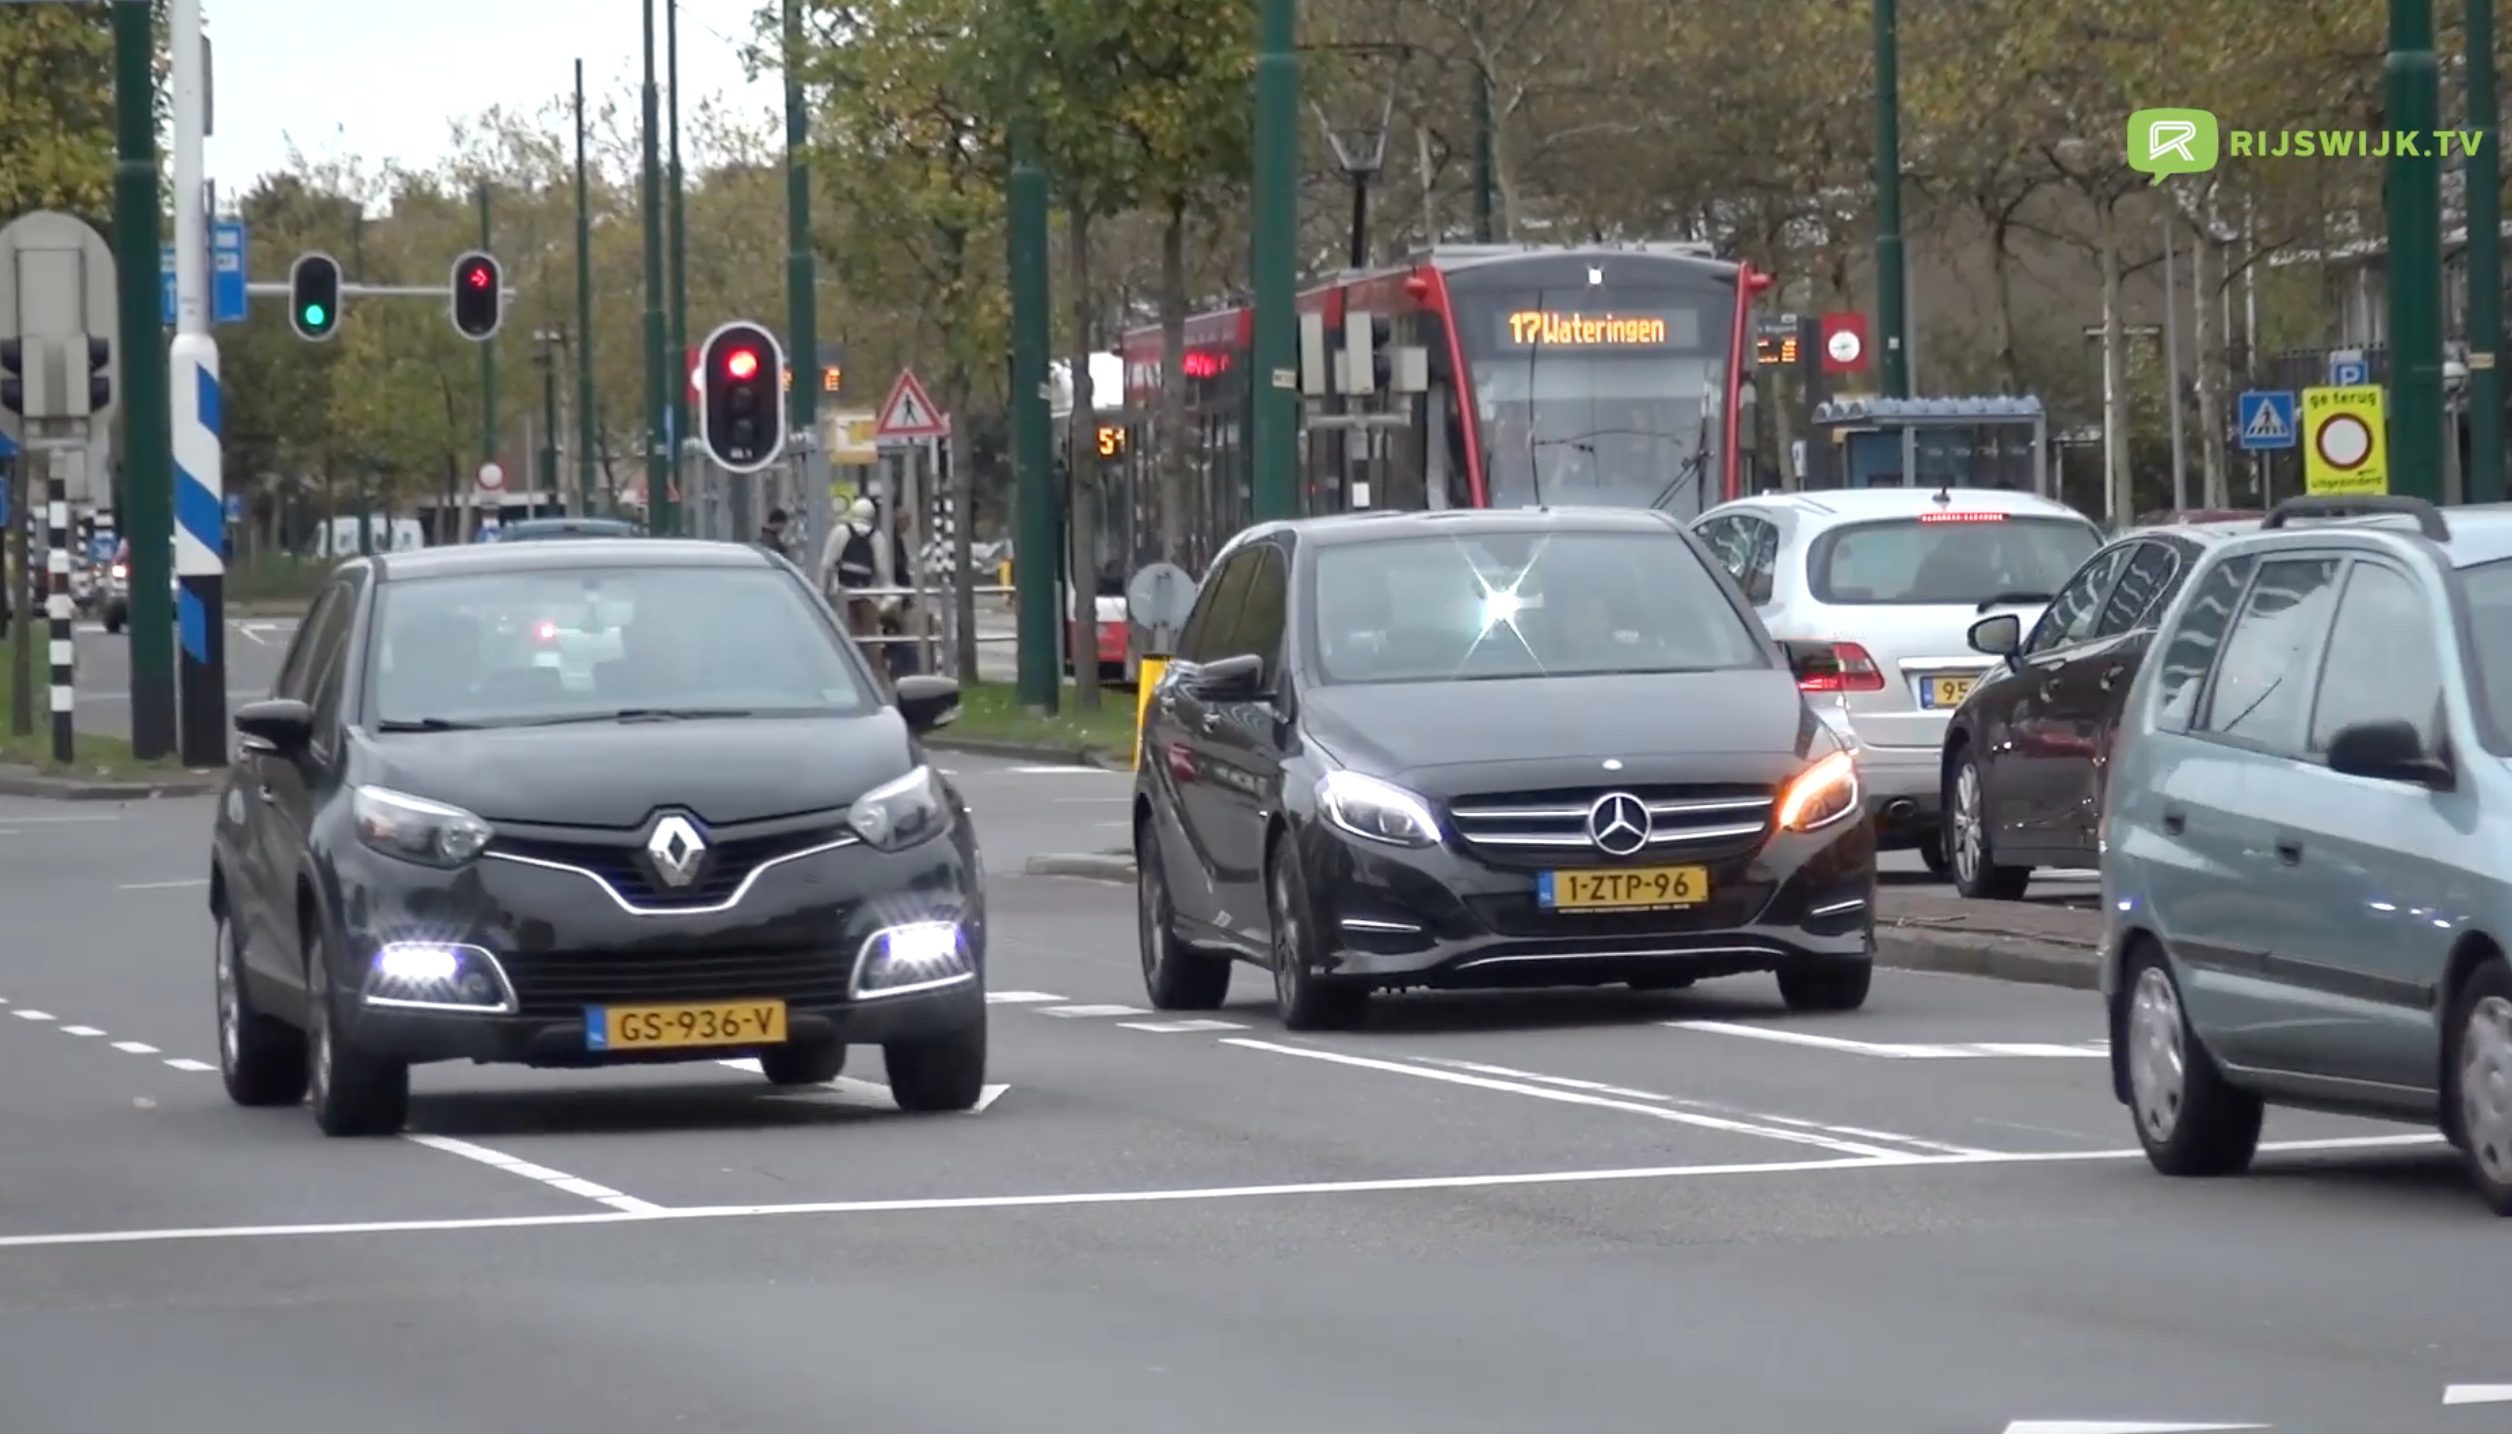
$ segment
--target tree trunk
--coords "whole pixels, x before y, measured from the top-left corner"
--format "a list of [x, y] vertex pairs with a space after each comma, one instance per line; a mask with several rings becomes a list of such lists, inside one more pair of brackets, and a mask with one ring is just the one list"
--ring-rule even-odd
[[[966, 689], [981, 681], [975, 590], [980, 576], [974, 571], [973, 530], [976, 520], [974, 464], [965, 422], [955, 422], [950, 436], [942, 440], [949, 452], [948, 500], [952, 521], [950, 548], [953, 578], [953, 622], [957, 679]], [[965, 415], [971, 407], [973, 382], [965, 362], [954, 359], [945, 371], [943, 399], [948, 413]], [[984, 582], [992, 584], [992, 574], [987, 574]]]
[[[2209, 508], [2227, 508], [2224, 399], [2224, 345], [2219, 323], [2211, 317], [2220, 288], [2225, 249], [2217, 243], [2212, 224], [2201, 221], [2191, 260], [2191, 287], [2194, 303], [2194, 379], [2197, 389], [2202, 480], [2200, 505]], [[2219, 277], [2214, 290], [2210, 286], [2210, 254], [2218, 258], [2213, 270]]]
[[2021, 395], [2028, 390], [2020, 362], [2013, 292], [2013, 258], [2011, 246], [2015, 205], [1992, 215], [1990, 224], [1993, 316], [1998, 340], [1997, 364], [2006, 395]]
[[2100, 274], [2102, 314], [2102, 351], [2103, 513], [2106, 523], [2122, 524], [2134, 517], [2133, 494], [2130, 486], [2122, 314], [2122, 267], [2119, 228], [2115, 202], [2105, 200], [2098, 205], [2098, 259]]
[[1187, 204], [1183, 195], [1171, 197], [1163, 236], [1158, 304], [1162, 334], [1156, 470], [1159, 474], [1160, 557], [1163, 561], [1182, 565], [1185, 561], [1188, 517], [1194, 504], [1186, 440], [1186, 395], [1183, 365], [1188, 296], [1185, 253]]
[[1073, 325], [1070, 376], [1072, 403], [1067, 436], [1070, 507], [1068, 523], [1071, 646], [1077, 711], [1095, 711], [1099, 708], [1096, 535], [1097, 459], [1095, 448], [1096, 400], [1090, 375], [1093, 332], [1093, 308], [1089, 282], [1089, 209], [1077, 200], [1068, 205], [1068, 281], [1071, 293]]

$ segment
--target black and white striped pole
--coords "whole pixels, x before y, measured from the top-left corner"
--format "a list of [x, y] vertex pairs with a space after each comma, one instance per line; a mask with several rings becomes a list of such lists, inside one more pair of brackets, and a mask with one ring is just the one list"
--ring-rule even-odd
[[55, 762], [67, 767], [74, 759], [74, 602], [71, 594], [70, 503], [67, 472], [72, 452], [55, 447], [48, 453], [47, 512], [47, 609], [49, 624], [50, 701], [52, 721], [52, 755]]

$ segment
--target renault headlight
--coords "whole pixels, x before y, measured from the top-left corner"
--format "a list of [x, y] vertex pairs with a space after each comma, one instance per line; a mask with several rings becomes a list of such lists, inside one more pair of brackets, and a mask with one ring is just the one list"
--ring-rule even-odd
[[1778, 828], [1783, 831], [1806, 832], [1819, 831], [1858, 812], [1862, 794], [1855, 758], [1848, 752], [1836, 751], [1821, 758], [1792, 779], [1783, 791], [1778, 810]]
[[445, 868], [462, 866], [477, 857], [493, 837], [493, 829], [479, 817], [460, 808], [376, 786], [360, 786], [352, 792], [352, 814], [358, 836], [369, 848], [400, 859]]
[[1317, 785], [1319, 807], [1329, 822], [1346, 833], [1368, 840], [1405, 847], [1429, 847], [1441, 841], [1439, 824], [1428, 803], [1421, 797], [1393, 784], [1345, 770], [1330, 771]]
[[906, 775], [867, 792], [848, 809], [847, 823], [866, 843], [889, 851], [914, 846], [948, 829], [950, 813], [948, 798], [938, 777], [929, 766], [919, 766]]

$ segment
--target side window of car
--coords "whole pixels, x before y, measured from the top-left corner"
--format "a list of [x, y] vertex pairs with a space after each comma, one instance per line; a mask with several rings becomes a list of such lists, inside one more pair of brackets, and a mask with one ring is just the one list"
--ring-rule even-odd
[[315, 653], [312, 662], [311, 705], [316, 745], [328, 749], [341, 720], [351, 636], [360, 588], [354, 582], [335, 585], [335, 608], [343, 617], [324, 638], [324, 646]]
[[1758, 606], [1768, 603], [1772, 598], [1774, 575], [1779, 549], [1779, 529], [1774, 523], [1758, 518], [1746, 518], [1741, 521], [1748, 534], [1748, 554], [1742, 583], [1749, 601]]
[[2347, 726], [2373, 721], [2405, 721], [2416, 727], [2429, 753], [2439, 749], [2444, 676], [2435, 638], [2437, 630], [2432, 609], [2409, 577], [2388, 565], [2358, 561], [2349, 574], [2329, 637], [2310, 727], [2308, 751], [2318, 757], [2326, 754], [2335, 735]]
[[1720, 565], [1742, 584], [1749, 560], [1749, 545], [1743, 530], [1746, 520], [1733, 514], [1706, 520], [1696, 527], [1695, 534], [1711, 551]]
[[1250, 551], [1243, 549], [1228, 556], [1209, 573], [1182, 632], [1177, 654], [1179, 660], [1205, 664], [1228, 654], [1223, 650], [1250, 572]]
[[335, 629], [346, 622], [345, 590], [335, 584], [324, 591], [299, 626], [270, 696], [303, 701], [309, 700], [313, 678], [317, 675], [316, 659]]
[[2163, 652], [2156, 676], [2158, 685], [2157, 727], [2182, 733], [2189, 730], [2200, 692], [2256, 562], [2252, 556], [2239, 555], [2213, 566], [2198, 581]]
[[1289, 583], [1287, 555], [1278, 547], [1269, 543], [1257, 546], [1251, 573], [1228, 644], [1228, 655], [1256, 655], [1265, 659], [1264, 688], [1271, 691], [1279, 674], [1286, 632]]
[[2122, 572], [2091, 634], [2096, 639], [2116, 636], [2134, 629], [2154, 611], [2157, 598], [2169, 587], [2181, 566], [2178, 552], [2164, 541], [2149, 541], [2138, 545]]
[[2104, 597], [2132, 545], [2122, 545], [2094, 554], [2062, 587], [2034, 627], [2022, 650], [2026, 656], [2044, 653], [2089, 637], [2099, 614]]
[[2304, 718], [2310, 704], [2314, 660], [2330, 628], [2341, 560], [2332, 556], [2264, 560], [2227, 638], [2217, 669], [2207, 689], [2205, 714], [2193, 730], [2269, 752], [2300, 756], [2305, 745]]

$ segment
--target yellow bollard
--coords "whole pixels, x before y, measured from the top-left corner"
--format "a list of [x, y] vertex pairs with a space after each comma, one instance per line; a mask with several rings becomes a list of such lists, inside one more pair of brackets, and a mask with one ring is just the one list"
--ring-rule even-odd
[[1142, 751], [1141, 734], [1152, 693], [1165, 670], [1167, 659], [1146, 656], [1138, 659], [1137, 692], [1137, 706], [1134, 751], [1134, 769], [1139, 770]]

